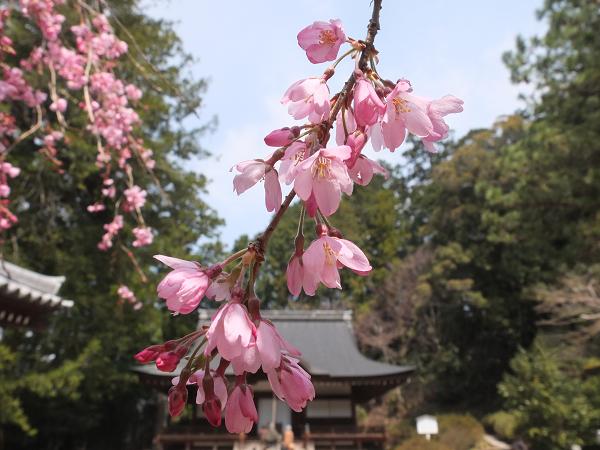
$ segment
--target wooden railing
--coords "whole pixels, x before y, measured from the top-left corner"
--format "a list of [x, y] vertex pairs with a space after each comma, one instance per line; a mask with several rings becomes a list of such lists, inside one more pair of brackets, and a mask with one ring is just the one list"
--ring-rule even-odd
[[[270, 446], [258, 440], [244, 436], [224, 434], [172, 433], [158, 434], [154, 439], [155, 449], [160, 450], [174, 449], [183, 450], [209, 449], [214, 450], [225, 449], [248, 450], [260, 450], [282, 448], [281, 444]], [[306, 433], [300, 440], [296, 441], [294, 446], [295, 450], [350, 449], [383, 448], [386, 438], [385, 434], [381, 432], [339, 432], [332, 431], [326, 432]]]

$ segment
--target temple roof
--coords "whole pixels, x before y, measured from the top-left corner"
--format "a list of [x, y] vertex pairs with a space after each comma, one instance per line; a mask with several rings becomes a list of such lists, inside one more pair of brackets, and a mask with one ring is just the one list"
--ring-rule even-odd
[[[352, 329], [352, 312], [348, 310], [269, 310], [260, 312], [265, 319], [272, 320], [283, 337], [300, 350], [302, 354], [301, 362], [305, 369], [316, 379], [346, 379], [360, 383], [361, 379], [366, 382], [370, 379], [389, 379], [401, 377], [405, 377], [415, 370], [413, 366], [400, 366], [374, 361], [361, 354], [357, 346]], [[173, 374], [158, 371], [153, 364], [135, 368], [139, 372], [147, 375], [168, 376], [172, 378]], [[206, 324], [215, 311], [211, 310], [200, 310], [200, 325]]]
[[36, 327], [42, 325], [43, 320], [42, 316], [49, 311], [59, 308], [68, 308], [73, 306], [73, 301], [64, 299], [57, 295], [60, 288], [66, 279], [62, 276], [48, 276], [29, 270], [6, 261], [0, 261], [0, 323]]

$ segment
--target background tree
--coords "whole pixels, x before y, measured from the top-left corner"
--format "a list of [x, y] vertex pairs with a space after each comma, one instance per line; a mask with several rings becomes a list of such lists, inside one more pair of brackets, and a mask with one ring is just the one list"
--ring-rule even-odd
[[[200, 95], [206, 86], [204, 82], [190, 79], [187, 72], [192, 61], [182, 50], [180, 41], [169, 23], [142, 14], [138, 0], [106, 2], [112, 23], [118, 35], [130, 45], [130, 56], [115, 69], [123, 79], [134, 83], [144, 92], [138, 108], [144, 125], [140, 136], [153, 151], [156, 162], [153, 176], [140, 170], [135, 182], [149, 190], [145, 221], [158, 233], [154, 243], [137, 254], [138, 264], [150, 281], [145, 282], [120, 241], [115, 242], [116, 253], [100, 253], [96, 247], [104, 223], [111, 218], [109, 211], [91, 216], [85, 208], [97, 198], [102, 187], [95, 165], [94, 141], [77, 131], [77, 124], [84, 123], [83, 111], [69, 110], [70, 142], [59, 154], [64, 170], [62, 174], [51, 171], [48, 165], [32, 157], [39, 150], [33, 141], [25, 141], [13, 150], [22, 172], [13, 185], [13, 201], [19, 208], [20, 223], [3, 248], [4, 258], [43, 273], [67, 275], [61, 295], [75, 300], [75, 306], [69, 311], [54, 316], [48, 330], [32, 336], [17, 330], [7, 330], [3, 342], [13, 350], [17, 377], [30, 373], [46, 374], [65, 367], [65, 361], [77, 361], [78, 381], [70, 386], [69, 395], [60, 395], [55, 384], [36, 390], [23, 383], [15, 387], [30, 427], [7, 425], [4, 432], [7, 448], [140, 448], [149, 438], [154, 418], [152, 414], [152, 393], [140, 385], [130, 369], [140, 342], [154, 342], [170, 337], [195, 326], [194, 319], [162, 322], [164, 316], [162, 305], [154, 303], [158, 268], [150, 256], [157, 253], [176, 252], [181, 256], [200, 255], [208, 259], [219, 250], [219, 244], [199, 246], [199, 237], [213, 238], [220, 220], [202, 199], [206, 178], [183, 168], [187, 159], [204, 156], [197, 137], [211, 125], [192, 130], [182, 122], [201, 105]], [[129, 304], [117, 304], [116, 289], [127, 281], [145, 306], [135, 312]], [[22, 55], [37, 42], [39, 36], [26, 30], [15, 18], [13, 22]], [[64, 9], [68, 21], [73, 21], [68, 4]]]

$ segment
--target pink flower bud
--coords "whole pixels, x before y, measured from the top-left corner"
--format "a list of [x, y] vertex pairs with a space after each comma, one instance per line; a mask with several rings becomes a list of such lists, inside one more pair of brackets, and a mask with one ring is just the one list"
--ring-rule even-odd
[[268, 134], [264, 139], [265, 144], [269, 146], [276, 147], [282, 147], [290, 144], [294, 138], [298, 137], [298, 132], [293, 132], [297, 130], [299, 131], [298, 126], [291, 129], [289, 127], [285, 127], [280, 129], [275, 130]]
[[254, 423], [258, 421], [258, 414], [254, 403], [252, 389], [247, 384], [240, 384], [233, 389], [228, 399], [225, 414], [225, 421], [227, 430], [231, 433], [249, 433], [253, 427]]
[[217, 397], [213, 395], [212, 399], [207, 399], [203, 404], [202, 408], [205, 416], [208, 421], [212, 426], [217, 427], [221, 425], [222, 418], [221, 417], [221, 411], [222, 407], [221, 403]]
[[159, 345], [154, 345], [149, 347], [148, 347], [137, 353], [134, 357], [137, 361], [143, 364], [148, 363], [155, 360], [159, 355], [163, 347]]
[[187, 400], [188, 393], [187, 388], [185, 384], [179, 384], [170, 388], [168, 396], [168, 404], [169, 414], [173, 417], [179, 416], [183, 411], [185, 407]]
[[357, 82], [354, 88], [354, 116], [357, 124], [362, 127], [375, 124], [386, 111], [386, 107], [377, 94], [371, 82], [364, 79], [365, 78], [360, 78]]
[[160, 353], [156, 360], [156, 366], [158, 370], [165, 372], [172, 372], [176, 369], [179, 362], [181, 358], [177, 352], [173, 351], [164, 352]]

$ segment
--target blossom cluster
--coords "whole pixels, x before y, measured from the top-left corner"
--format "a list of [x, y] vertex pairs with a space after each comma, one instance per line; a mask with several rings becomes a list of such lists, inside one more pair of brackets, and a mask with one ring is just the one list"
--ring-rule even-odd
[[143, 304], [136, 298], [135, 294], [131, 291], [129, 287], [125, 285], [121, 285], [117, 290], [117, 294], [121, 302], [128, 302], [134, 310], [138, 310], [142, 308]]
[[[233, 433], [249, 432], [258, 419], [251, 386], [246, 382], [246, 376], [262, 370], [267, 376], [273, 392], [293, 410], [300, 411], [314, 398], [315, 392], [308, 373], [299, 365], [301, 353], [282, 337], [274, 325], [261, 317], [257, 297], [248, 298], [241, 286], [246, 265], [242, 264], [238, 277], [224, 272], [223, 268], [233, 260], [227, 260], [210, 267], [202, 267], [197, 263], [157, 254], [157, 259], [173, 270], [158, 284], [158, 295], [166, 300], [167, 307], [176, 314], [188, 314], [194, 311], [205, 296], [214, 300], [227, 300], [215, 313], [209, 326], [180, 339], [148, 347], [137, 354], [136, 359], [142, 363], [154, 362], [158, 370], [172, 372], [177, 369], [181, 360], [195, 347], [194, 355], [204, 346], [199, 359], [189, 358], [190, 363], [173, 381], [173, 386], [169, 392], [169, 410], [172, 416], [180, 415], [187, 401], [188, 385], [195, 385], [197, 390], [196, 403], [202, 406], [206, 418], [213, 426], [219, 426], [224, 415], [226, 428]], [[225, 372], [229, 366], [236, 380], [229, 386]], [[219, 355], [219, 364], [211, 363]], [[252, 253], [243, 251], [246, 256]]]
[[[0, 164], [5, 166], [12, 150], [18, 151], [18, 144], [31, 135], [40, 147], [39, 152], [59, 174], [63, 172], [59, 149], [69, 142], [68, 120], [70, 109], [81, 111], [88, 122], [86, 128], [97, 150], [96, 163], [103, 182], [97, 200], [86, 208], [91, 213], [103, 212], [110, 203], [114, 204], [115, 216], [104, 227], [106, 232], [98, 244], [99, 250], [108, 250], [123, 228], [123, 213], [130, 213], [134, 222], [132, 247], [148, 246], [153, 240], [153, 230], [144, 224], [141, 209], [145, 201], [146, 191], [134, 183], [132, 161], [139, 161], [143, 170], [152, 170], [155, 164], [151, 152], [135, 134], [142, 122], [134, 107], [143, 95], [139, 88], [120, 79], [118, 75], [119, 59], [128, 52], [128, 44], [116, 36], [107, 15], [84, 4], [78, 7], [80, 22], [70, 27], [60, 10], [68, 8], [67, 0], [20, 0], [13, 5], [0, 7], [0, 102], [19, 103], [33, 110], [37, 120], [29, 130], [21, 130], [10, 112], [0, 113]], [[40, 43], [25, 57], [16, 54], [6, 26], [11, 14], [20, 14], [30, 28], [37, 31], [41, 37]], [[6, 179], [18, 176], [18, 168], [3, 170], [0, 176], [0, 228], [7, 229], [17, 222], [17, 217], [9, 211], [9, 187]], [[41, 80], [40, 86], [35, 85], [33, 80]]]
[[[346, 37], [340, 20], [313, 23], [298, 33], [298, 43], [312, 63], [335, 61], [321, 76], [303, 79], [291, 85], [281, 98], [293, 118], [306, 122], [272, 131], [264, 139], [266, 145], [276, 149], [264, 158], [241, 162], [234, 166], [233, 190], [239, 195], [258, 183], [264, 182], [266, 210], [275, 213], [265, 232], [254, 242], [215, 265], [204, 267], [197, 263], [161, 255], [155, 257], [171, 269], [157, 287], [158, 296], [166, 301], [167, 308], [175, 314], [189, 314], [198, 308], [203, 298], [222, 302], [209, 324], [182, 338], [151, 346], [138, 353], [135, 358], [142, 363], [154, 362], [158, 370], [169, 372], [179, 371], [169, 392], [169, 410], [172, 416], [180, 415], [187, 403], [188, 389], [196, 388], [196, 403], [202, 406], [206, 418], [214, 426], [220, 425], [223, 416], [227, 430], [233, 433], [249, 432], [258, 418], [247, 375], [262, 371], [266, 376], [274, 394], [295, 411], [301, 411], [316, 394], [310, 374], [302, 368], [302, 354], [279, 333], [274, 324], [262, 317], [254, 286], [270, 236], [296, 195], [302, 203], [298, 229], [286, 274], [291, 295], [315, 295], [320, 285], [341, 289], [340, 270], [344, 267], [363, 277], [373, 270], [367, 257], [356, 244], [344, 238], [341, 231], [331, 225], [330, 218], [338, 210], [343, 194], [351, 196], [355, 187], [368, 185], [375, 174], [388, 175], [386, 169], [363, 153], [368, 140], [376, 151], [386, 147], [392, 152], [399, 147], [410, 133], [420, 138], [426, 150], [435, 152], [435, 143], [446, 137], [449, 131], [445, 116], [462, 111], [462, 101], [452, 95], [432, 100], [415, 95], [410, 82], [404, 79], [393, 82], [379, 76], [375, 63], [374, 34], [365, 42]], [[349, 55], [356, 60], [355, 69], [342, 91], [330, 98], [328, 83], [339, 62]], [[304, 223], [306, 215], [314, 221], [315, 236], [305, 249]], [[337, 54], [346, 42], [351, 48], [338, 59]], [[331, 128], [335, 128], [335, 144], [328, 145]], [[290, 191], [283, 201], [282, 185], [291, 185]]]

